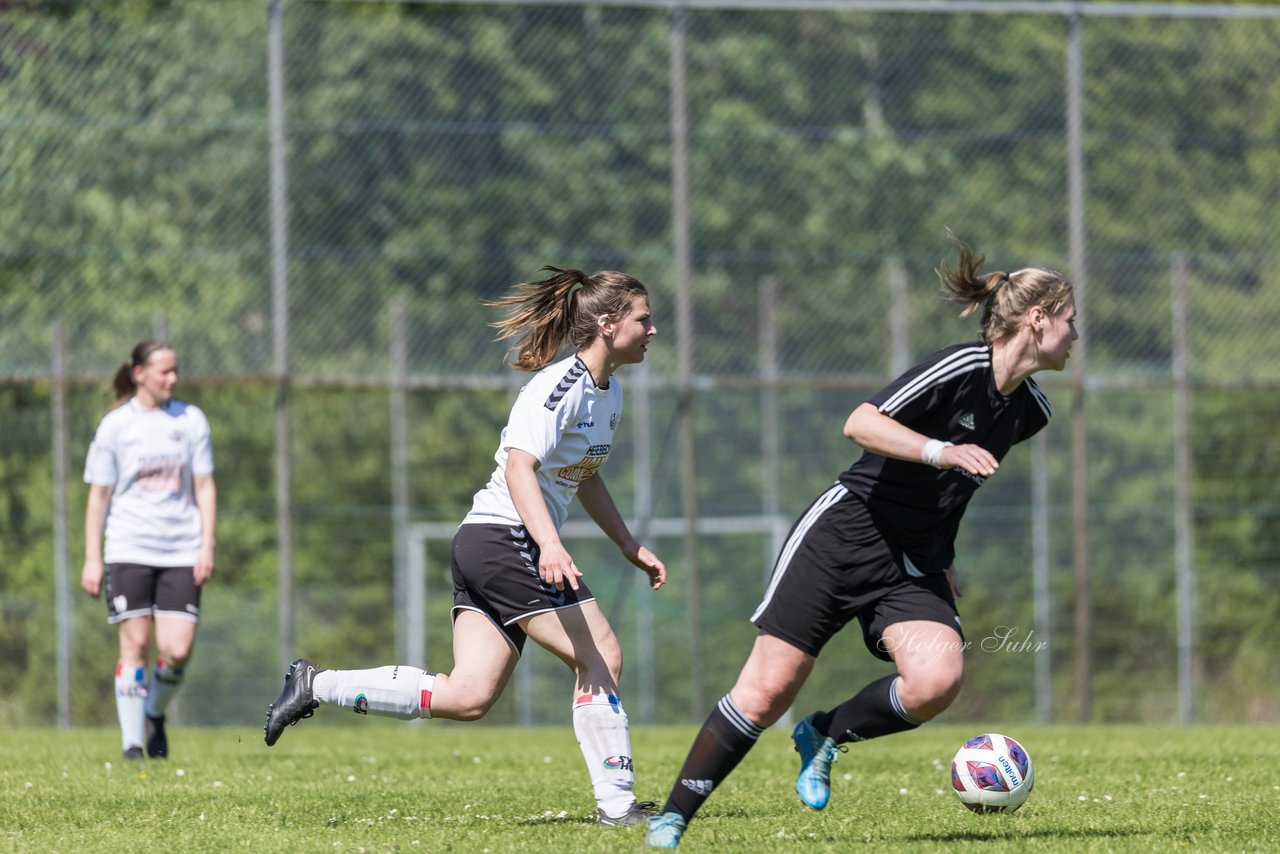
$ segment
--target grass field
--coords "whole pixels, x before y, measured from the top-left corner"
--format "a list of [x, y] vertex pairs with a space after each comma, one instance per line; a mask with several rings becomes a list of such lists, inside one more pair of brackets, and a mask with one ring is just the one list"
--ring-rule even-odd
[[[7, 851], [342, 851], [607, 852], [643, 848], [643, 829], [597, 827], [586, 773], [570, 727], [522, 729], [374, 720], [337, 724], [315, 720], [290, 729], [275, 748], [265, 748], [258, 729], [175, 729], [170, 735], [173, 759], [122, 764], [115, 730], [11, 730], [0, 733], [0, 849]], [[1012, 815], [971, 815], [949, 790], [949, 758], [975, 727], [930, 726], [913, 733], [853, 746], [834, 768], [832, 802], [822, 814], [803, 808], [792, 790], [796, 761], [785, 731], [772, 729], [690, 826], [683, 851], [1026, 851], [1280, 851], [1280, 727], [1008, 727], [1026, 745], [1036, 765], [1036, 789], [1023, 809]], [[693, 727], [634, 727], [638, 796], [662, 802], [693, 736]]]

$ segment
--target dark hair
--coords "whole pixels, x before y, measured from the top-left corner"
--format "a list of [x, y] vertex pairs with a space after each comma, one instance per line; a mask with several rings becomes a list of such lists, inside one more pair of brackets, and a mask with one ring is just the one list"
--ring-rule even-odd
[[113, 406], [118, 406], [133, 397], [136, 391], [136, 384], [133, 377], [133, 371], [136, 367], [145, 366], [154, 353], [165, 350], [173, 350], [172, 346], [167, 342], [155, 340], [146, 340], [137, 343], [131, 351], [129, 360], [121, 365], [117, 370], [113, 380], [113, 386], [116, 396]]
[[1072, 298], [1074, 289], [1061, 273], [1046, 268], [1034, 267], [1023, 268], [1012, 273], [998, 272], [980, 275], [978, 271], [986, 259], [948, 232], [959, 253], [958, 265], [953, 268], [944, 262], [936, 271], [949, 301], [965, 305], [962, 318], [982, 308], [981, 324], [983, 341], [990, 344], [1008, 337], [1016, 332], [1027, 310], [1038, 305], [1051, 315], [1057, 315]]
[[550, 277], [537, 281], [517, 284], [509, 295], [487, 303], [490, 307], [508, 307], [512, 309], [504, 319], [488, 324], [499, 330], [498, 341], [523, 336], [513, 349], [517, 356], [511, 366], [518, 370], [537, 371], [554, 361], [562, 344], [568, 339], [578, 349], [591, 343], [600, 333], [600, 317], [618, 319], [628, 311], [637, 296], [648, 296], [646, 287], [632, 276], [616, 271], [601, 271], [589, 276], [578, 270], [544, 266], [540, 270], [553, 273]]

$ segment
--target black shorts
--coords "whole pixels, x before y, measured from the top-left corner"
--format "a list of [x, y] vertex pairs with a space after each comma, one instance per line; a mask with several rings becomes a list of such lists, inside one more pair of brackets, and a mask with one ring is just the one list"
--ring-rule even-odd
[[107, 569], [105, 593], [109, 624], [116, 624], [130, 618], [142, 616], [159, 616], [176, 617], [198, 622], [199, 614], [200, 587], [195, 584], [193, 567], [156, 567], [133, 564], [108, 564]]
[[576, 606], [595, 599], [581, 578], [576, 591], [567, 585], [561, 590], [543, 582], [538, 573], [539, 549], [523, 526], [480, 524], [462, 524], [452, 540], [452, 574], [454, 585], [454, 603], [452, 614], [455, 621], [460, 610], [473, 610], [486, 615], [507, 638], [518, 654], [522, 651], [527, 635], [517, 621], [542, 613]]
[[763, 600], [751, 619], [763, 633], [779, 638], [816, 657], [827, 642], [855, 616], [861, 624], [865, 645], [878, 659], [892, 661], [881, 639], [886, 627], [903, 621], [922, 620], [943, 623], [961, 633], [959, 616], [946, 574], [909, 575], [904, 566], [901, 552], [886, 541], [863, 502], [838, 483], [812, 503], [791, 530], [779, 556]]

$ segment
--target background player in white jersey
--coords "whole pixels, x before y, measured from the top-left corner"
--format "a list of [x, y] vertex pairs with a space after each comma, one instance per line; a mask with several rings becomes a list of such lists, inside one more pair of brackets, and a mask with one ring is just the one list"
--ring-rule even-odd
[[[145, 341], [136, 345], [115, 376], [116, 403], [97, 428], [86, 460], [85, 479], [89, 486], [85, 523], [86, 553], [81, 582], [84, 590], [96, 598], [105, 586], [109, 622], [119, 626], [119, 659], [114, 680], [124, 759], [142, 759], [144, 739], [148, 757], [165, 758], [168, 754], [164, 712], [180, 687], [196, 638], [201, 587], [214, 572], [216, 496], [209, 424], [200, 409], [172, 398], [179, 373], [175, 350], [163, 342]], [[148, 681], [147, 673], [153, 626], [157, 656]]]
[[878, 679], [830, 711], [810, 714], [791, 733], [802, 764], [795, 788], [806, 806], [821, 810], [828, 802], [830, 766], [845, 744], [912, 729], [946, 709], [958, 694], [963, 670], [963, 637], [953, 595], [960, 595], [954, 562], [954, 538], [968, 501], [1011, 447], [1046, 426], [1050, 405], [1030, 376], [1041, 370], [1063, 370], [1075, 334], [1072, 286], [1058, 273], [1038, 267], [979, 276], [983, 259], [958, 242], [959, 265], [938, 270], [947, 298], [966, 306], [963, 315], [982, 310], [982, 341], [943, 348], [852, 411], [843, 433], [865, 452], [795, 523], [780, 553], [761, 605], [752, 617], [760, 632], [734, 687], [719, 702], [698, 733], [661, 814], [649, 820], [648, 846], [676, 848], [691, 817], [754, 745], [764, 728], [774, 724], [793, 702], [827, 640], [856, 617], [871, 653], [895, 665], [897, 672]]
[[[520, 391], [498, 445], [495, 469], [456, 533], [452, 546], [454, 667], [447, 675], [401, 665], [354, 671], [324, 670], [304, 658], [292, 662], [283, 690], [268, 712], [264, 741], [273, 746], [286, 726], [311, 715], [319, 703], [404, 719], [433, 717], [467, 721], [482, 718], [503, 692], [528, 636], [559, 657], [576, 675], [571, 718], [593, 785], [600, 824], [621, 825], [642, 823], [654, 805], [636, 803], [627, 717], [619, 699], [621, 652], [618, 641], [558, 534], [575, 494], [591, 517], [657, 590], [666, 580], [664, 563], [630, 534], [599, 472], [611, 450], [622, 411], [622, 390], [615, 372], [623, 365], [640, 363], [655, 332], [646, 290], [638, 280], [617, 271], [585, 273], [548, 267], [549, 278], [516, 286], [514, 294], [492, 304], [511, 311], [497, 324], [500, 339], [519, 338], [515, 369], [539, 372]], [[559, 349], [568, 340], [576, 352], [557, 361]]]

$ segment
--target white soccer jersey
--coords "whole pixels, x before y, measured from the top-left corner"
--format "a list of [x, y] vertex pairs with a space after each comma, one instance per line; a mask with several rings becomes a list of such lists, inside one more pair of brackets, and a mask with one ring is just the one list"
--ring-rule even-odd
[[194, 493], [193, 478], [213, 472], [212, 444], [207, 419], [198, 407], [174, 400], [161, 409], [148, 409], [131, 400], [108, 413], [99, 424], [86, 459], [84, 482], [114, 488], [106, 521], [104, 563], [135, 563], [157, 567], [194, 565], [202, 540], [201, 521]]
[[563, 525], [570, 504], [582, 480], [596, 473], [607, 459], [622, 412], [623, 396], [617, 377], [611, 377], [607, 387], [597, 387], [585, 364], [575, 355], [556, 362], [539, 372], [522, 388], [512, 408], [508, 423], [502, 432], [495, 458], [497, 465], [485, 487], [475, 495], [471, 510], [461, 523], [522, 524], [506, 485], [505, 470], [510, 447], [533, 454], [540, 464], [536, 474], [544, 500], [557, 529]]

